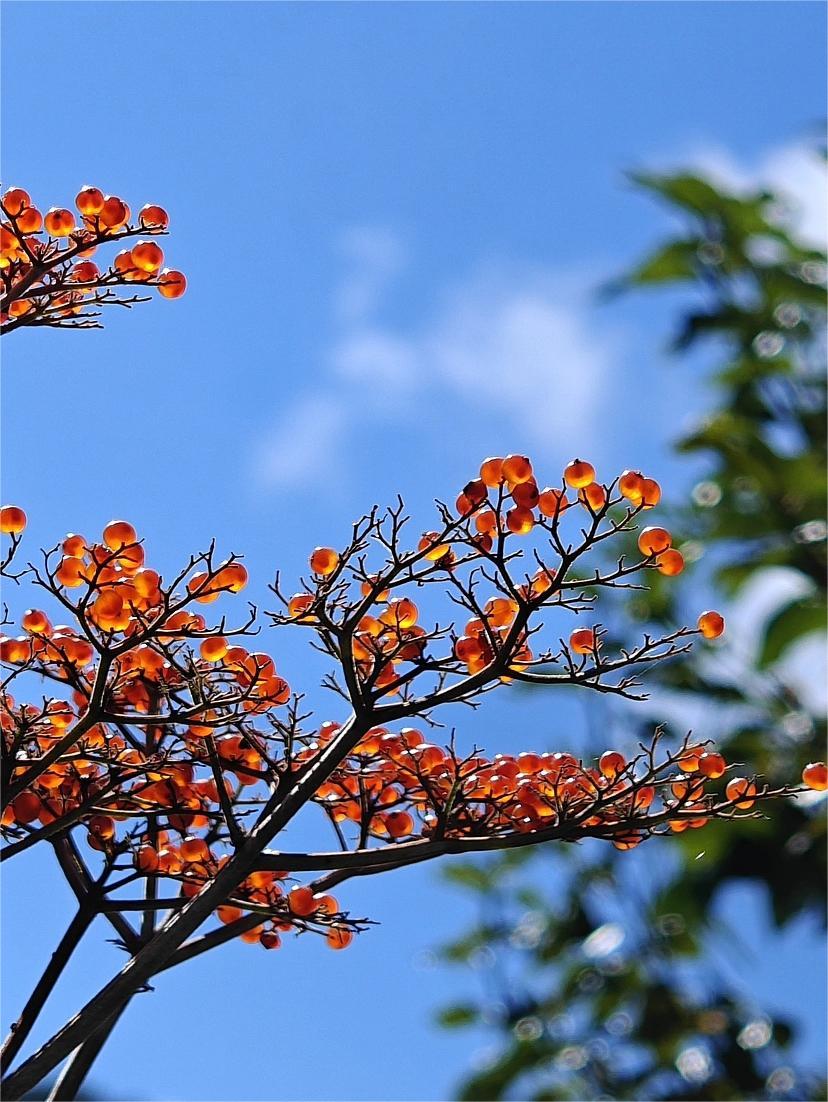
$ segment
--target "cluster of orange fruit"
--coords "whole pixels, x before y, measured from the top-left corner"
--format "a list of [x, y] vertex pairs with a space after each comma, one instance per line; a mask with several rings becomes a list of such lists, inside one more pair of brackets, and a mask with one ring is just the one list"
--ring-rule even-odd
[[111, 266], [103, 270], [90, 258], [102, 244], [144, 233], [150, 236], [166, 232], [170, 220], [166, 211], [155, 203], [144, 206], [138, 214], [137, 225], [130, 224], [131, 212], [127, 203], [117, 195], [106, 195], [98, 188], [86, 184], [76, 196], [77, 215], [69, 208], [53, 207], [44, 214], [33, 204], [29, 193], [20, 187], [9, 188], [0, 199], [4, 218], [0, 226], [0, 274], [8, 304], [2, 321], [23, 316], [47, 299], [50, 312], [66, 317], [81, 312], [84, 300], [94, 291], [126, 282], [153, 285], [164, 298], [179, 298], [186, 291], [187, 280], [181, 271], [164, 267], [164, 252], [153, 239], [141, 240], [116, 255]]
[[[708, 746], [688, 746], [668, 769], [662, 769], [658, 777], [635, 778], [636, 769], [618, 750], [605, 751], [595, 766], [586, 766], [569, 753], [521, 753], [517, 755], [499, 754], [490, 760], [478, 754], [460, 760], [453, 751], [425, 741], [423, 733], [410, 727], [393, 734], [382, 727], [371, 730], [314, 796], [337, 822], [355, 822], [377, 838], [400, 840], [416, 834], [429, 837], [438, 821], [447, 837], [538, 831], [576, 817], [585, 830], [607, 827], [616, 848], [630, 849], [648, 836], [648, 816], [657, 810], [682, 812], [665, 819], [673, 832], [706, 825], [709, 815], [707, 782], [720, 779], [728, 769], [723, 756]], [[752, 780], [736, 776], [727, 782], [723, 797], [740, 809], [751, 808], [759, 791]], [[325, 724], [309, 754], [326, 745], [336, 734], [337, 724]], [[630, 831], [612, 832], [618, 823], [630, 824]]]

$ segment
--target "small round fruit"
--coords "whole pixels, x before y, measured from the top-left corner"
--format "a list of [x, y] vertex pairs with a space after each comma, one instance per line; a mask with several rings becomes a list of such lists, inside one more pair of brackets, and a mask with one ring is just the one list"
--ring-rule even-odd
[[154, 229], [166, 229], [169, 224], [169, 215], [165, 209], [155, 204], [148, 204], [143, 207], [139, 213], [139, 222], [142, 227]]
[[21, 533], [25, 530], [27, 522], [27, 518], [26, 514], [22, 508], [12, 505], [7, 505], [0, 508], [0, 529], [3, 533], [16, 535]]
[[532, 477], [533, 472], [531, 463], [528, 457], [519, 455], [509, 455], [502, 461], [502, 475], [507, 481], [513, 485], [529, 481]]
[[45, 228], [50, 235], [57, 238], [66, 237], [75, 229], [75, 217], [73, 213], [65, 208], [51, 208], [45, 216], [44, 221]]
[[723, 635], [725, 628], [725, 621], [721, 614], [713, 610], [709, 610], [701, 614], [698, 619], [697, 624], [698, 629], [704, 638], [709, 639], [713, 639]]
[[175, 299], [180, 297], [185, 293], [187, 285], [187, 279], [181, 271], [164, 268], [158, 277], [157, 284], [160, 295], [169, 299]]
[[808, 763], [803, 770], [802, 775], [803, 784], [815, 791], [825, 791], [828, 787], [828, 766], [823, 762]]
[[87, 216], [93, 216], [100, 213], [104, 205], [104, 193], [99, 189], [90, 185], [84, 185], [76, 196], [75, 203], [77, 208], [82, 215]]
[[671, 547], [672, 538], [669, 532], [661, 527], [654, 526], [644, 528], [639, 535], [638, 540], [639, 550], [648, 557], [657, 555]]
[[736, 802], [736, 807], [742, 809], [747, 809], [753, 806], [755, 801], [752, 797], [756, 797], [757, 791], [756, 786], [751, 782], [744, 778], [733, 778], [727, 785], [725, 790], [727, 799]]
[[665, 576], [675, 576], [679, 574], [683, 571], [685, 563], [683, 555], [677, 549], [670, 548], [658, 554], [655, 561], [658, 571]]
[[641, 501], [643, 496], [643, 488], [644, 478], [640, 472], [629, 470], [625, 470], [619, 478], [618, 487], [621, 494], [634, 505], [638, 505]]
[[121, 520], [112, 520], [103, 530], [103, 541], [110, 550], [117, 551], [137, 541], [137, 533], [134, 527], [128, 522]]
[[311, 570], [316, 574], [323, 577], [333, 574], [339, 563], [339, 555], [333, 548], [320, 547], [316, 547], [312, 553], [309, 559]]
[[570, 647], [573, 652], [580, 655], [593, 654], [596, 648], [597, 644], [594, 630], [589, 628], [583, 628], [574, 630], [570, 637]]
[[712, 779], [716, 779], [722, 776], [726, 769], [726, 762], [722, 755], [714, 752], [706, 752], [699, 758], [698, 765], [698, 771]]
[[160, 269], [164, 259], [163, 250], [153, 241], [140, 240], [131, 248], [132, 259], [136, 267], [146, 272], [153, 274]]
[[2, 198], [3, 205], [7, 213], [16, 218], [26, 208], [31, 206], [31, 199], [29, 193], [23, 189], [18, 187], [10, 187], [4, 194]]
[[595, 480], [595, 469], [593, 465], [586, 461], [576, 458], [571, 461], [565, 469], [564, 476], [566, 483], [573, 488], [578, 489], [585, 487]]

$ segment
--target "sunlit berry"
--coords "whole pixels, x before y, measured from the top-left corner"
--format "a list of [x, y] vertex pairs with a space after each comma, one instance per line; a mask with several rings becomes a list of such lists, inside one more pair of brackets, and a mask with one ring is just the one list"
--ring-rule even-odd
[[385, 825], [391, 838], [397, 838], [411, 834], [414, 829], [414, 821], [412, 817], [408, 812], [402, 811], [389, 812], [385, 816]]
[[752, 797], [757, 795], [756, 785], [744, 778], [733, 778], [727, 785], [725, 791], [727, 799], [731, 801], [736, 801], [736, 807], [742, 809], [747, 809], [753, 806], [755, 801]]
[[28, 235], [39, 233], [43, 227], [43, 216], [37, 208], [33, 207], [27, 207], [17, 217], [17, 228], [21, 234]]
[[652, 508], [659, 503], [661, 496], [661, 489], [658, 483], [654, 480], [649, 478], [644, 478], [642, 485], [642, 494], [640, 502], [643, 508]]
[[716, 779], [722, 776], [726, 769], [726, 762], [722, 755], [714, 752], [706, 752], [700, 758], [698, 764], [698, 771], [712, 779]]
[[87, 260], [79, 263], [74, 266], [71, 272], [71, 278], [73, 282], [78, 282], [85, 283], [92, 282], [98, 278], [100, 274], [100, 270], [94, 262]]
[[31, 206], [31, 199], [29, 193], [23, 189], [18, 187], [11, 187], [3, 194], [2, 201], [3, 205], [7, 213], [12, 216], [16, 217], [26, 208]]
[[591, 654], [595, 651], [597, 644], [597, 640], [594, 630], [589, 628], [577, 629], [571, 633], [569, 642], [570, 648], [574, 653], [581, 655]]
[[325, 547], [317, 547], [312, 553], [309, 559], [311, 570], [316, 574], [323, 577], [333, 574], [339, 563], [339, 555], [334, 549]]
[[200, 645], [200, 652], [201, 656], [204, 660], [212, 663], [220, 661], [226, 654], [228, 649], [227, 641], [224, 637], [218, 636], [212, 636], [203, 640]]
[[51, 626], [48, 618], [43, 610], [33, 609], [28, 609], [23, 615], [21, 619], [21, 627], [26, 631], [33, 634], [41, 634], [49, 632]]
[[554, 517], [562, 513], [568, 507], [569, 502], [563, 491], [549, 487], [539, 493], [538, 506], [543, 516]]
[[99, 214], [103, 208], [104, 204], [104, 193], [99, 189], [90, 185], [84, 185], [78, 193], [75, 200], [76, 207], [83, 216], [93, 216]]
[[656, 555], [670, 548], [672, 541], [670, 533], [662, 527], [653, 526], [644, 528], [638, 536], [638, 546], [641, 552], [648, 557]]
[[625, 470], [618, 479], [618, 488], [621, 494], [633, 504], [636, 505], [641, 502], [643, 495], [643, 488], [644, 478], [640, 472], [629, 470]]
[[609, 779], [613, 779], [626, 768], [626, 760], [618, 751], [607, 751], [601, 755], [599, 762], [599, 769], [602, 774]]
[[578, 489], [585, 487], [595, 480], [595, 470], [593, 465], [588, 462], [575, 458], [565, 467], [564, 476], [566, 483], [573, 488]]
[[69, 235], [75, 227], [75, 217], [71, 211], [65, 208], [51, 208], [44, 217], [44, 225], [47, 232], [54, 237], [65, 237]]
[[605, 488], [600, 484], [596, 482], [592, 482], [578, 490], [578, 497], [581, 502], [589, 507], [594, 512], [598, 512], [605, 506], [607, 499], [607, 494]]
[[6, 534], [11, 534], [16, 535], [21, 533], [25, 530], [27, 522], [27, 518], [26, 514], [22, 508], [12, 505], [8, 505], [0, 507], [0, 531]]
[[177, 270], [163, 269], [158, 277], [156, 285], [161, 295], [169, 299], [175, 299], [180, 297], [185, 293], [187, 285], [187, 280], [183, 273]]
[[312, 889], [306, 886], [298, 886], [291, 889], [287, 897], [288, 907], [294, 915], [305, 917], [316, 912], [318, 904]]
[[808, 787], [816, 791], [825, 791], [828, 787], [828, 766], [823, 762], [808, 763], [803, 770], [802, 775], [803, 783]]
[[509, 455], [503, 460], [501, 470], [502, 475], [510, 484], [514, 485], [529, 481], [532, 477], [533, 471], [531, 462], [526, 456], [516, 455]]
[[519, 535], [524, 535], [531, 532], [535, 523], [535, 518], [531, 509], [521, 507], [517, 507], [508, 511], [506, 515], [506, 524], [508, 529], [513, 533]]
[[481, 464], [480, 473], [480, 480], [488, 487], [494, 488], [501, 484], [504, 480], [503, 467], [503, 459], [500, 457], [489, 457]]
[[337, 950], [342, 950], [348, 947], [352, 943], [354, 934], [348, 928], [341, 926], [332, 926], [326, 936], [327, 945], [332, 949]]
[[154, 241], [138, 241], [131, 249], [132, 258], [136, 267], [149, 273], [154, 273], [160, 269], [164, 259], [163, 250]]
[[127, 204], [118, 196], [108, 195], [104, 199], [98, 218], [103, 226], [111, 230], [118, 230], [128, 222], [130, 215], [130, 210]]
[[292, 617], [300, 617], [305, 615], [314, 602], [314, 597], [310, 594], [300, 593], [291, 597], [288, 604], [288, 614]]
[[673, 548], [669, 548], [656, 556], [655, 564], [659, 572], [666, 576], [675, 576], [679, 574], [683, 571], [685, 563], [683, 555], [677, 550]]
[[702, 613], [699, 617], [697, 623], [698, 629], [704, 638], [709, 639], [713, 639], [722, 635], [725, 629], [725, 621], [721, 614], [713, 610]]
[[155, 204], [148, 204], [143, 207], [139, 213], [139, 222], [142, 227], [156, 229], [166, 229], [169, 224], [169, 215], [165, 209]]
[[107, 524], [103, 531], [103, 542], [111, 551], [118, 551], [137, 540], [137, 533], [134, 527], [128, 522], [121, 520], [113, 520]]

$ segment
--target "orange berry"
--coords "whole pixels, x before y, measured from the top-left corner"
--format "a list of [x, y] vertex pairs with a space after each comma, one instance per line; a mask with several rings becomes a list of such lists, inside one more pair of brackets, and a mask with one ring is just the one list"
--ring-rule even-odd
[[603, 508], [607, 500], [607, 496], [606, 491], [602, 485], [596, 482], [592, 482], [579, 490], [578, 497], [582, 504], [586, 504], [593, 512], [597, 512]]
[[243, 917], [243, 912], [239, 907], [231, 905], [222, 905], [217, 908], [216, 912], [217, 916], [222, 923], [230, 924], [238, 920]]
[[185, 293], [187, 285], [187, 280], [182, 272], [165, 268], [161, 271], [156, 284], [161, 295], [169, 299], [175, 299], [180, 297]]
[[382, 614], [380, 619], [383, 623], [405, 629], [413, 627], [417, 623], [418, 609], [414, 602], [407, 598], [399, 598], [389, 602], [387, 609]]
[[642, 490], [641, 505], [645, 508], [652, 508], [659, 503], [661, 496], [661, 489], [658, 483], [654, 479], [644, 478], [642, 485]]
[[121, 520], [113, 520], [107, 524], [103, 531], [103, 542], [111, 551], [118, 551], [137, 540], [137, 534], [135, 528], [128, 522]]
[[656, 556], [655, 563], [659, 572], [666, 576], [675, 576], [679, 574], [683, 571], [685, 563], [683, 555], [677, 549], [669, 548]]
[[698, 765], [698, 771], [712, 779], [716, 779], [722, 776], [726, 769], [726, 762], [722, 755], [714, 752], [706, 752], [699, 758]]
[[158, 854], [155, 848], [149, 845], [144, 845], [139, 848], [134, 856], [134, 864], [139, 871], [149, 873], [157, 871], [159, 863], [158, 858]]
[[289, 908], [294, 915], [305, 917], [314, 913], [318, 908], [318, 903], [311, 888], [304, 886], [298, 886], [291, 889], [287, 896], [287, 900]]
[[273, 950], [280, 948], [281, 944], [281, 939], [278, 933], [274, 931], [265, 931], [261, 933], [259, 940], [264, 949]]
[[181, 844], [179, 852], [182, 859], [188, 863], [201, 862], [209, 859], [210, 855], [209, 848], [205, 840], [199, 837], [191, 837], [185, 839]]
[[6, 212], [12, 216], [16, 217], [26, 208], [31, 206], [31, 199], [29, 193], [23, 189], [18, 187], [10, 187], [4, 194], [2, 198], [2, 202]]
[[583, 628], [574, 630], [570, 637], [570, 647], [573, 652], [580, 655], [593, 654], [597, 646], [597, 640], [594, 630], [589, 628]]
[[629, 470], [625, 470], [619, 478], [618, 487], [621, 494], [631, 502], [636, 505], [641, 502], [643, 495], [643, 489], [644, 479], [640, 472]]
[[314, 601], [313, 595], [309, 594], [299, 593], [290, 598], [288, 605], [288, 614], [292, 617], [300, 617], [304, 615], [312, 605]]
[[218, 662], [225, 656], [228, 650], [227, 640], [223, 637], [219, 636], [213, 636], [203, 640], [200, 645], [200, 652], [201, 656], [205, 661], [212, 662]]
[[142, 227], [158, 229], [166, 229], [169, 224], [169, 216], [165, 209], [155, 204], [148, 204], [143, 207], [139, 213], [139, 222]]
[[118, 230], [128, 222], [130, 215], [130, 210], [127, 204], [117, 196], [105, 196], [103, 204], [98, 214], [101, 224], [109, 230]]
[[506, 513], [506, 524], [509, 530], [514, 534], [523, 535], [530, 533], [535, 525], [535, 518], [531, 509], [518, 506]]
[[28, 823], [39, 817], [41, 810], [41, 802], [39, 797], [33, 792], [27, 790], [23, 792], [14, 799], [11, 804], [14, 820], [19, 823]]
[[496, 487], [500, 485], [504, 479], [503, 470], [503, 459], [499, 457], [489, 457], [481, 464], [480, 473], [480, 480], [488, 487]]
[[33, 634], [43, 634], [50, 632], [51, 626], [47, 616], [43, 611], [35, 609], [29, 609], [24, 614], [21, 620], [21, 625], [23, 629]]
[[529, 481], [532, 477], [533, 473], [532, 465], [530, 461], [526, 456], [516, 455], [509, 455], [503, 460], [501, 469], [502, 475], [511, 485], [515, 485]]
[[618, 751], [607, 751], [600, 756], [599, 763], [599, 768], [601, 773], [610, 779], [614, 779], [617, 775], [623, 771], [626, 766], [626, 760]]
[[25, 530], [27, 522], [27, 518], [26, 514], [22, 508], [11, 505], [7, 505], [0, 508], [0, 531], [6, 534], [20, 534]]
[[56, 571], [55, 576], [60, 585], [67, 588], [75, 588], [81, 586], [87, 580], [87, 574], [91, 573], [91, 569], [81, 557], [66, 556], [61, 561]]
[[568, 507], [569, 502], [563, 491], [548, 487], [543, 490], [539, 495], [538, 504], [540, 511], [544, 516], [553, 517], [563, 512]]
[[727, 799], [731, 801], [736, 801], [736, 807], [742, 809], [747, 809], [753, 806], [755, 800], [751, 798], [757, 794], [756, 786], [751, 782], [744, 778], [733, 778], [727, 785], [725, 790]]
[[672, 538], [669, 532], [661, 527], [652, 526], [644, 528], [638, 536], [638, 546], [641, 552], [648, 557], [656, 555], [670, 548], [672, 542]]
[[534, 477], [524, 482], [516, 484], [511, 491], [511, 495], [516, 505], [529, 509], [533, 509], [538, 505], [539, 497], [539, 491]]
[[75, 203], [77, 208], [82, 215], [89, 216], [93, 216], [100, 213], [104, 205], [104, 193], [99, 189], [90, 185], [84, 185], [76, 196]]
[[75, 227], [75, 217], [72, 212], [65, 208], [56, 208], [52, 207], [47, 213], [44, 219], [44, 224], [47, 231], [52, 237], [65, 237], [69, 235]]
[[331, 927], [326, 936], [327, 945], [332, 949], [337, 950], [341, 950], [347, 948], [353, 941], [353, 933], [345, 927], [338, 926]]
[[725, 628], [725, 620], [718, 612], [711, 610], [702, 613], [699, 617], [697, 623], [698, 629], [704, 638], [709, 639], [713, 639], [723, 635]]
[[311, 569], [315, 574], [325, 577], [333, 574], [339, 563], [339, 555], [333, 548], [317, 547], [312, 553], [309, 560]]
[[163, 250], [155, 242], [142, 240], [136, 243], [131, 250], [132, 258], [135, 266], [143, 271], [153, 274], [160, 269], [164, 258]]
[[565, 467], [564, 476], [566, 483], [573, 488], [578, 489], [585, 487], [595, 480], [595, 469], [591, 463], [575, 458]]
[[245, 567], [239, 562], [233, 562], [219, 568], [213, 580], [213, 585], [221, 589], [226, 589], [233, 593], [240, 592], [246, 585], [248, 581], [248, 573]]
[[414, 821], [412, 816], [408, 812], [402, 811], [396, 811], [385, 814], [385, 825], [391, 838], [396, 838], [411, 834], [414, 829]]
[[99, 277], [100, 271], [97, 265], [91, 261], [86, 260], [75, 265], [72, 270], [70, 278], [75, 282], [87, 283], [93, 281]]
[[802, 775], [803, 783], [808, 787], [816, 791], [825, 791], [828, 787], [828, 767], [825, 762], [808, 763], [803, 770]]
[[39, 233], [43, 226], [43, 217], [40, 211], [34, 207], [27, 207], [17, 218], [17, 228], [21, 234], [27, 235]]

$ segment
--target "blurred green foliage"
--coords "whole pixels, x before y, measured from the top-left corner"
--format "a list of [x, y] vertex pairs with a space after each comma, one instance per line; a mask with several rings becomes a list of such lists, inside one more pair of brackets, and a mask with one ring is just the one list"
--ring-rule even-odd
[[[749, 974], [736, 985], [710, 949], [721, 895], [738, 880], [763, 884], [779, 927], [808, 912], [824, 917], [825, 883], [824, 801], [806, 799], [774, 807], [768, 818], [745, 819], [650, 842], [634, 853], [618, 853], [601, 844], [516, 851], [482, 864], [453, 864], [446, 875], [479, 900], [480, 922], [441, 951], [445, 961], [478, 967], [484, 990], [480, 998], [443, 1009], [438, 1018], [447, 1029], [485, 1023], [497, 1041], [482, 1067], [457, 1088], [461, 1099], [825, 1099], [823, 1072], [792, 1065], [793, 1024], [769, 1016], [750, 995]], [[780, 664], [805, 637], [825, 629], [826, 531], [825, 254], [798, 242], [786, 226], [783, 201], [766, 191], [736, 196], [695, 175], [639, 175], [632, 180], [667, 204], [685, 228], [607, 289], [613, 293], [668, 286], [686, 291], [689, 301], [673, 341], [676, 352], [699, 351], [714, 361], [715, 408], [675, 446], [707, 470], [692, 492], [692, 505], [669, 516], [691, 567], [680, 580], [656, 577], [652, 587], [623, 606], [628, 623], [676, 627], [696, 607], [699, 584], [718, 589], [723, 602], [750, 596], [772, 568], [784, 568], [790, 595], [762, 625], [757, 639], [738, 640], [735, 651], [703, 652], [650, 673], [656, 706], [666, 700], [678, 734], [715, 710], [716, 740], [729, 758], [777, 783], [797, 779], [804, 763], [825, 757], [825, 721]]]

